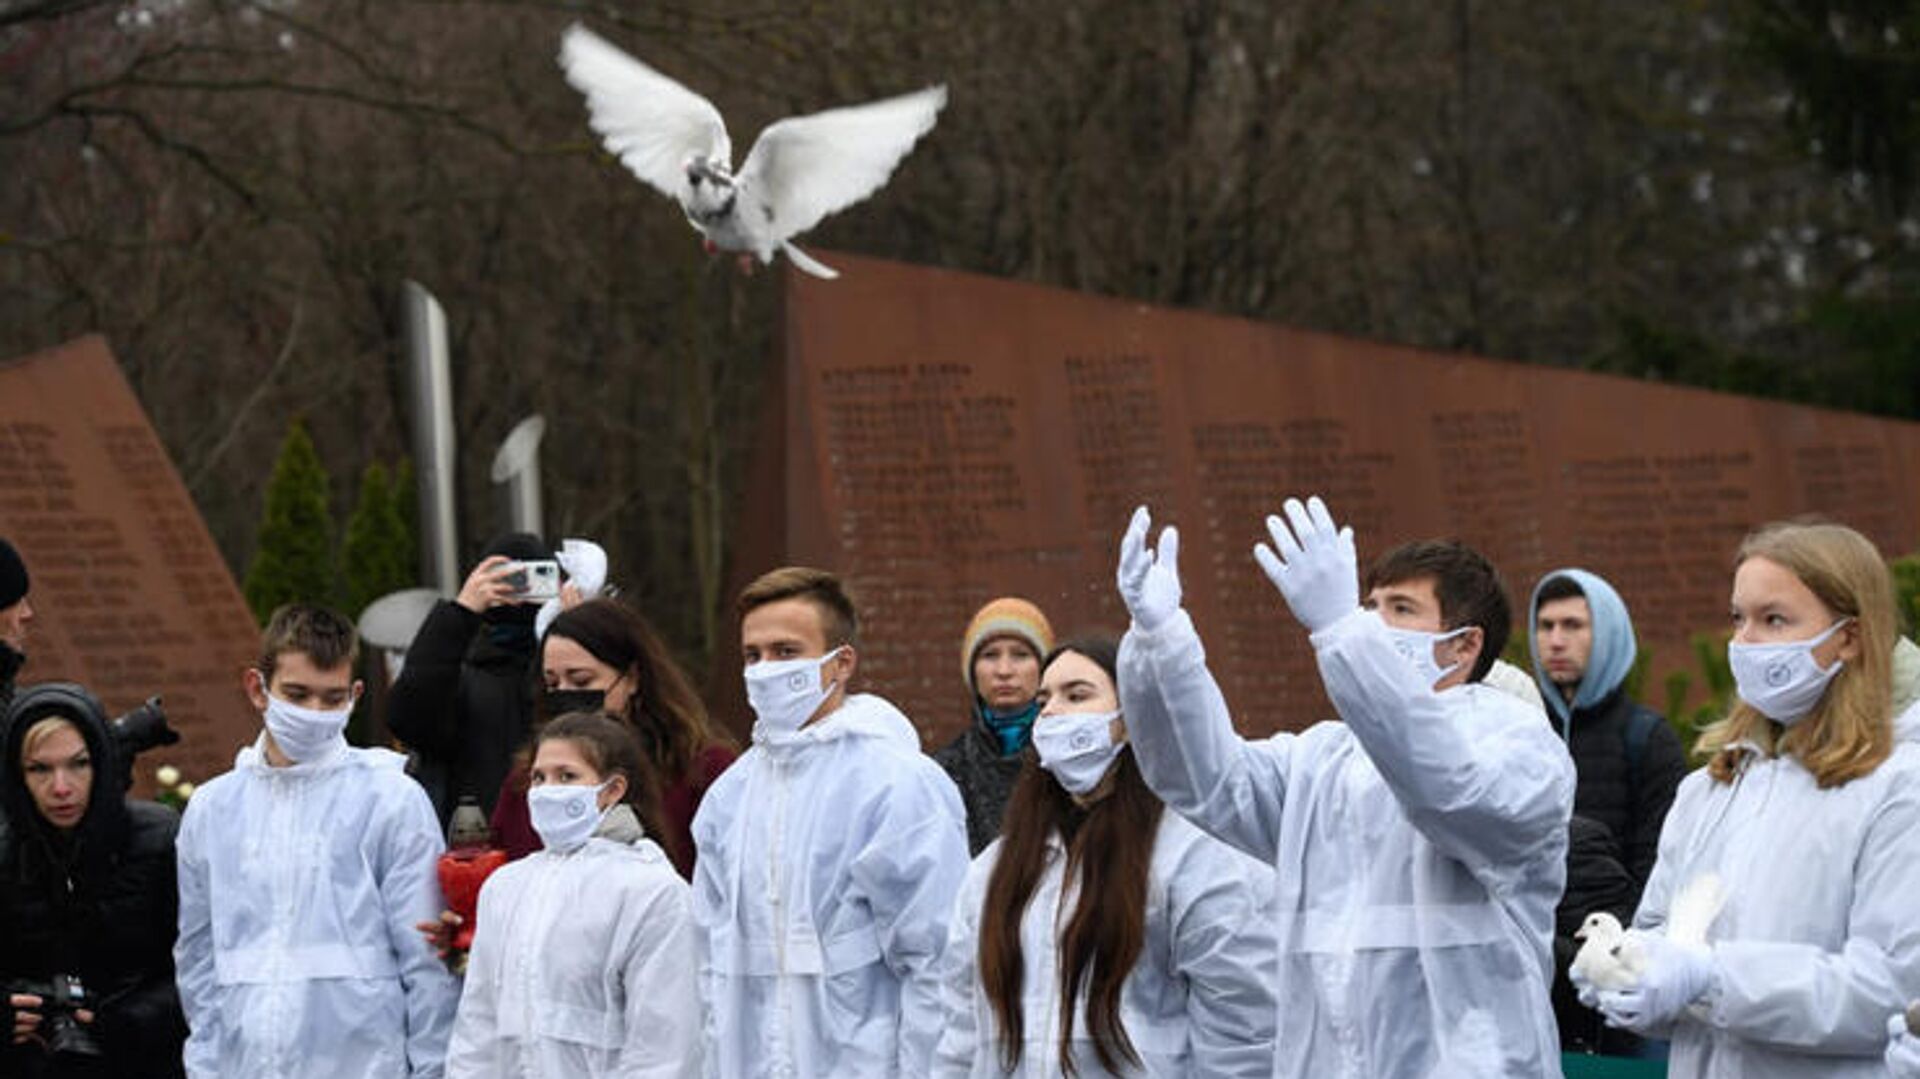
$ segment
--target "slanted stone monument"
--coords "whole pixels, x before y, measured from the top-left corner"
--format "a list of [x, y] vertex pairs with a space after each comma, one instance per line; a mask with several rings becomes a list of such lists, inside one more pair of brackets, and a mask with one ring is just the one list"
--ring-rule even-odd
[[176, 470], [102, 338], [95, 336], [0, 364], [0, 531], [17, 546], [30, 566], [34, 609], [23, 681], [73, 680], [88, 685], [117, 716], [157, 693], [182, 741], [139, 758], [137, 789], [150, 789], [153, 767], [170, 762], [196, 783], [229, 768], [236, 749], [257, 732], [259, 720], [240, 687], [243, 669], [257, 660], [259, 630]]
[[1687, 636], [1725, 626], [1731, 551], [1752, 524], [1812, 511], [1859, 527], [1890, 556], [1912, 551], [1920, 534], [1915, 484], [1920, 425], [1566, 370], [1437, 353], [834, 253], [822, 256], [844, 272], [837, 282], [787, 274], [780, 363], [735, 565], [741, 581], [783, 560], [817, 564], [847, 574], [866, 613], [862, 674], [918, 721], [930, 746], [947, 740], [967, 721], [957, 650], [968, 615], [988, 597], [1015, 592], [1043, 604], [1058, 631], [1126, 627], [1113, 582], [1117, 541], [1135, 504], [1150, 503], [1158, 523], [1180, 525], [1185, 596], [1245, 732], [1300, 728], [1328, 714], [1302, 633], [1249, 556], [1265, 517], [1288, 495], [1320, 493], [1359, 536], [1362, 561], [1405, 539], [1452, 534], [1485, 550], [1505, 573], [1520, 621], [1529, 585], [1547, 569], [1578, 564], [1610, 578], [1627, 598], [1658, 673], [1687, 662]]

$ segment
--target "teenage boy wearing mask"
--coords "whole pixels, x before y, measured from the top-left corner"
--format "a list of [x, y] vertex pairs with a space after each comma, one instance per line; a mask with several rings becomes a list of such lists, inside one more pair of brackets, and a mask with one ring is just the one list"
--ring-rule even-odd
[[857, 614], [839, 579], [821, 570], [790, 566], [763, 575], [739, 596], [746, 691], [757, 718], [749, 750], [711, 786], [695, 819], [694, 915], [702, 951], [702, 991], [707, 1017], [706, 1057], [712, 1073], [729, 1076], [919, 1076], [927, 1074], [940, 1020], [939, 969], [948, 916], [968, 865], [963, 809], [951, 781], [921, 750], [917, 729], [896, 707], [878, 696], [847, 692], [857, 667]]
[[443, 846], [431, 805], [396, 752], [348, 747], [343, 732], [361, 686], [352, 676], [358, 638], [348, 619], [318, 607], [291, 604], [274, 612], [264, 633], [260, 663], [244, 674], [245, 691], [265, 720], [260, 738], [239, 752], [233, 770], [202, 785], [188, 805], [178, 838], [179, 934], [174, 953], [181, 999], [191, 1030], [184, 1055], [190, 1076], [439, 1077], [458, 995], [457, 983], [413, 927], [442, 908], [435, 867]]

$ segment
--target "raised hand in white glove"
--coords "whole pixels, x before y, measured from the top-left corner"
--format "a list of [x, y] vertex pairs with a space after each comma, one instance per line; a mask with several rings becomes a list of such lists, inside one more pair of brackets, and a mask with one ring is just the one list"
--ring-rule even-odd
[[1889, 1043], [1885, 1056], [1885, 1064], [1892, 1079], [1920, 1079], [1920, 1038], [1910, 1028], [1910, 1024], [1906, 1015], [1897, 1014], [1890, 1017], [1888, 1023]]
[[1274, 547], [1256, 543], [1253, 556], [1288, 604], [1294, 615], [1312, 633], [1334, 624], [1360, 606], [1356, 548], [1351, 527], [1337, 529], [1321, 498], [1314, 496], [1304, 505], [1297, 499], [1290, 499], [1283, 505], [1288, 521], [1270, 514], [1265, 522]]
[[1182, 594], [1177, 565], [1179, 541], [1177, 529], [1171, 526], [1163, 528], [1157, 550], [1148, 549], [1147, 538], [1151, 525], [1150, 512], [1142, 505], [1135, 512], [1121, 542], [1117, 575], [1118, 590], [1134, 622], [1143, 630], [1151, 632], [1167, 622], [1181, 608]]
[[1711, 951], [1704, 946], [1678, 943], [1662, 933], [1640, 933], [1630, 930], [1629, 934], [1636, 937], [1646, 959], [1639, 986], [1631, 989], [1601, 991], [1598, 1008], [1611, 1026], [1644, 1034], [1661, 1026], [1676, 1017], [1710, 988], [1715, 977]]

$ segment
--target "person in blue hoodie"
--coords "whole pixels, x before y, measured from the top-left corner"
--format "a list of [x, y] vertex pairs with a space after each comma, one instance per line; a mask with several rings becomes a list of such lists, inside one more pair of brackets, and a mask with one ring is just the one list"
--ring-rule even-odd
[[1576, 768], [1575, 818], [1568, 886], [1557, 917], [1556, 952], [1555, 1008], [1564, 1048], [1634, 1056], [1642, 1051], [1638, 1037], [1604, 1026], [1597, 1013], [1579, 1004], [1564, 971], [1578, 945], [1569, 933], [1594, 909], [1606, 909], [1627, 923], [1638, 904], [1655, 861], [1661, 828], [1687, 766], [1679, 738], [1661, 716], [1632, 699], [1625, 686], [1638, 652], [1628, 607], [1610, 583], [1586, 570], [1568, 567], [1545, 575], [1534, 589], [1529, 610], [1534, 672], [1553, 726], [1566, 742]]

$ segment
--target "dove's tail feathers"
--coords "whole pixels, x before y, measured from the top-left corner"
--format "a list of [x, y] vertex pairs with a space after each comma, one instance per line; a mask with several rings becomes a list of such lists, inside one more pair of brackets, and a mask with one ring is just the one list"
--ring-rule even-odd
[[1671, 904], [1667, 922], [1667, 933], [1670, 938], [1681, 943], [1706, 944], [1708, 930], [1724, 904], [1726, 896], [1722, 882], [1717, 874], [1709, 872], [1696, 877], [1683, 886]]
[[782, 242], [782, 249], [795, 267], [813, 276], [827, 280], [837, 279], [839, 275], [837, 271], [817, 260], [790, 242]]

